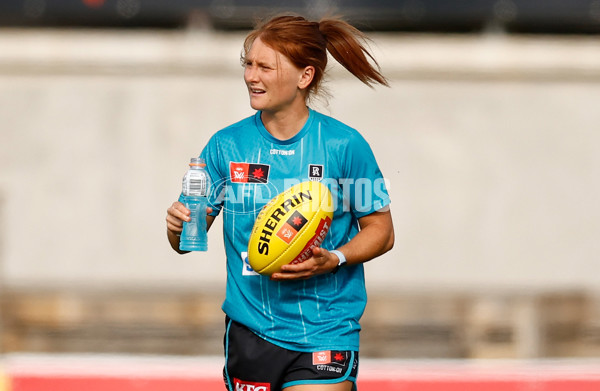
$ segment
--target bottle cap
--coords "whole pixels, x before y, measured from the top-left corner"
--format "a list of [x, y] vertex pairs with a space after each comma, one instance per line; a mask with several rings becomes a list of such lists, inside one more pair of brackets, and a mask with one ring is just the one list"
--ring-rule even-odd
[[189, 165], [192, 166], [206, 166], [204, 159], [198, 157], [196, 158], [194, 157], [190, 159], [190, 161]]

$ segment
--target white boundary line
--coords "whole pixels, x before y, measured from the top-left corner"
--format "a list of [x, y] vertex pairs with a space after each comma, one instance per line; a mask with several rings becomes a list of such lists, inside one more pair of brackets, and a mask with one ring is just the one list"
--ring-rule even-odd
[[[583, 379], [600, 381], [600, 359], [536, 360], [530, 361], [514, 360], [380, 360], [367, 358], [360, 361], [359, 380], [381, 379], [398, 380], [412, 380], [421, 379], [431, 381], [466, 380], [470, 381], [493, 380], [568, 380]], [[87, 355], [23, 354], [8, 354], [0, 357], [0, 371], [9, 375], [27, 375], [61, 377], [84, 377], [91, 376], [106, 377], [177, 378], [220, 378], [224, 361], [220, 356], [187, 357], [179, 356], [144, 356], [91, 354]]]

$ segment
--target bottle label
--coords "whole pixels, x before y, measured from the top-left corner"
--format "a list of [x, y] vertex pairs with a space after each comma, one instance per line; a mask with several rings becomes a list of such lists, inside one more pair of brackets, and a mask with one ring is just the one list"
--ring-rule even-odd
[[184, 184], [184, 192], [191, 196], [200, 196], [207, 197], [207, 185], [206, 175], [204, 172], [196, 170], [190, 170], [187, 174], [187, 179]]

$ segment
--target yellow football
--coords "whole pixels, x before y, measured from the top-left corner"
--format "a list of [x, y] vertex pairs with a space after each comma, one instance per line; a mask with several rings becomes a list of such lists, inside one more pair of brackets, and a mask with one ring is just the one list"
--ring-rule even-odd
[[312, 256], [312, 249], [321, 245], [331, 225], [333, 215], [332, 196], [328, 188], [320, 182], [314, 181], [306, 181], [293, 186], [270, 200], [261, 210], [254, 224], [248, 246], [248, 260], [251, 267], [259, 274], [270, 275], [280, 270], [281, 266], [286, 264], [303, 262]]

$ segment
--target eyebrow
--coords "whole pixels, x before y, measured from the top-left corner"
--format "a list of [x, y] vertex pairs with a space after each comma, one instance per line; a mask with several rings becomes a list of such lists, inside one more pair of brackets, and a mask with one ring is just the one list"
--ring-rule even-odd
[[264, 67], [275, 68], [277, 67], [273, 64], [262, 61], [257, 60], [253, 60], [249, 58], [247, 58], [246, 61], [246, 63], [254, 63], [258, 65], [259, 66]]

